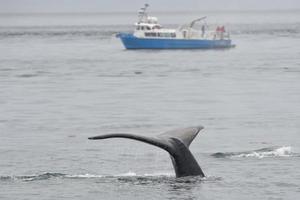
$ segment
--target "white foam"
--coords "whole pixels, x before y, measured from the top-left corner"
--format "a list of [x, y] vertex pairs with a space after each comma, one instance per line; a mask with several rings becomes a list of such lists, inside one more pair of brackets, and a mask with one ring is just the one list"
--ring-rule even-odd
[[[112, 175], [111, 176], [107, 175], [106, 176], [104, 175], [85, 174], [71, 175], [66, 175], [63, 177], [70, 178], [97, 178], [114, 177], [130, 177], [139, 176], [139, 175], [134, 172], [128, 171], [130, 172], [120, 174]], [[140, 176], [142, 176], [151, 177], [161, 176], [165, 176], [170, 177], [175, 175], [171, 173], [160, 172], [156, 172], [158, 173], [145, 174]]]
[[73, 178], [100, 178], [105, 177], [103, 175], [99, 175], [87, 174], [80, 174], [78, 175], [67, 175], [64, 177]]
[[138, 175], [134, 172], [127, 172], [127, 173], [116, 175], [114, 176], [119, 177], [127, 177], [128, 175], [128, 177], [132, 176], [136, 176]]
[[165, 172], [156, 172], [158, 173], [144, 174], [144, 176], [148, 177], [146, 176], [151, 177], [163, 176], [170, 177], [174, 176], [174, 174]]
[[243, 153], [238, 155], [232, 156], [235, 157], [254, 157], [259, 158], [274, 157], [288, 157], [292, 155], [292, 148], [289, 146], [285, 146], [269, 151], [265, 151], [259, 152], [261, 151], [255, 152], [256, 151], [249, 153]]

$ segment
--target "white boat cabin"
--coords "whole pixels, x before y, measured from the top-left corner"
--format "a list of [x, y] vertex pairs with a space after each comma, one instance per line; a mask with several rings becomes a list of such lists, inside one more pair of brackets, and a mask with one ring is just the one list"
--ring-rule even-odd
[[207, 19], [204, 17], [194, 20], [188, 24], [182, 26], [177, 29], [167, 29], [162, 27], [158, 22], [158, 17], [148, 16], [146, 10], [149, 5], [145, 3], [145, 7], [141, 8], [138, 13], [139, 20], [135, 25], [134, 36], [141, 38], [145, 38], [168, 39], [204, 39], [208, 40], [225, 39], [229, 39], [229, 34], [225, 32], [224, 26], [221, 30], [219, 26], [216, 30], [210, 31], [212, 30], [206, 30], [209, 28], [205, 22], [201, 25], [201, 31], [194, 28], [195, 23]]

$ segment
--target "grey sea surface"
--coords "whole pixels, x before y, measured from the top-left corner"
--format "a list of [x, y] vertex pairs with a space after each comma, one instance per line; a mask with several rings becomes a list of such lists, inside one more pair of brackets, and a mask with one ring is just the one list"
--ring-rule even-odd
[[[225, 24], [231, 35], [235, 48], [222, 50], [126, 50], [115, 36], [117, 32], [132, 31], [136, 17], [134, 13], [62, 14], [0, 14], [0, 199], [191, 199], [283, 199], [296, 200], [300, 195], [300, 11], [248, 11], [242, 12], [154, 13], [164, 25], [173, 27], [204, 15], [209, 17], [207, 21], [210, 25]], [[173, 129], [199, 125], [206, 127], [195, 139], [190, 148], [207, 177], [203, 179], [196, 177], [176, 178], [168, 154], [162, 150], [149, 145], [130, 140], [119, 139], [88, 141], [87, 137], [108, 133], [125, 132], [151, 136]]]

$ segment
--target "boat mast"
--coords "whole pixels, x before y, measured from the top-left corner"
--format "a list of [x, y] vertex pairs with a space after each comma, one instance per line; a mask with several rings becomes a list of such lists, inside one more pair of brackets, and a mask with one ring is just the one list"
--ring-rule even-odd
[[139, 20], [138, 23], [145, 22], [147, 19], [148, 15], [146, 11], [149, 6], [150, 5], [146, 3], [143, 8], [141, 8], [138, 12], [138, 16]]

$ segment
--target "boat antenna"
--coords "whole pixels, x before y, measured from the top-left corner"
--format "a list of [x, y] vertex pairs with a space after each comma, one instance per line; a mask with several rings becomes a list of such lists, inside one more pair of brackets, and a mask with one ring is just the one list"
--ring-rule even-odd
[[146, 18], [147, 20], [148, 15], [146, 11], [149, 6], [150, 5], [146, 3], [144, 6], [145, 7], [140, 8], [140, 10], [138, 12], [139, 22], [143, 22]]

